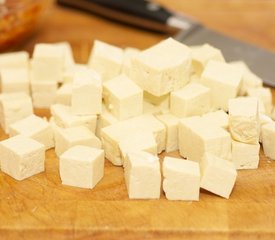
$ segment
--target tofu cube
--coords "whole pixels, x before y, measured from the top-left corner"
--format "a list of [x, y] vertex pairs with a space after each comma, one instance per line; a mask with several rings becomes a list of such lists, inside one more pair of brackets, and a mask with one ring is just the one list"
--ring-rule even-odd
[[54, 147], [54, 137], [52, 129], [49, 123], [45, 120], [35, 115], [31, 115], [14, 123], [9, 126], [9, 136], [11, 137], [20, 134], [26, 136], [35, 140], [39, 142], [44, 145], [46, 150]]
[[163, 189], [168, 200], [176, 200], [195, 201], [199, 201], [200, 181], [200, 171], [199, 164], [193, 161], [170, 157], [165, 157], [163, 163], [163, 174], [164, 178], [163, 183]]
[[259, 142], [260, 126], [258, 107], [258, 99], [254, 98], [246, 97], [240, 97], [229, 100], [229, 127], [232, 138], [237, 141], [250, 144], [256, 144]]
[[17, 135], [6, 140], [0, 141], [1, 169], [2, 171], [17, 180], [22, 180], [44, 171], [45, 149], [44, 145], [34, 140], [29, 138], [22, 135]]
[[100, 76], [97, 73], [90, 69], [80, 69], [82, 70], [76, 71], [73, 84], [72, 93], [71, 104], [72, 108], [72, 112], [77, 115], [83, 115], [100, 114], [102, 110], [102, 84]]
[[5, 93], [20, 92], [24, 92], [29, 95], [30, 90], [29, 71], [27, 68], [1, 68], [0, 72], [1, 88], [1, 92]]
[[259, 142], [262, 143], [262, 127], [266, 124], [271, 123], [273, 122], [272, 118], [271, 118], [268, 116], [264, 114], [259, 114], [260, 126], [260, 131]]
[[143, 108], [143, 90], [125, 75], [120, 75], [108, 81], [103, 84], [103, 95], [105, 104], [110, 112], [119, 120], [123, 120], [140, 115], [142, 114]]
[[211, 101], [213, 105], [214, 109], [222, 109], [226, 111], [228, 110], [228, 100], [236, 97], [239, 91], [240, 86], [243, 75], [243, 71], [238, 68], [226, 63], [210, 60], [206, 66], [202, 74], [201, 81], [202, 84], [211, 89]]
[[87, 127], [81, 126], [76, 126], [78, 127], [73, 127], [62, 129], [64, 128], [55, 128], [54, 134], [55, 140], [55, 151], [57, 155], [58, 156], [59, 156], [64, 152], [70, 148], [76, 145], [83, 145], [92, 147], [97, 148], [101, 148], [101, 142]]
[[169, 38], [145, 50], [140, 52], [137, 56], [132, 59], [132, 75], [133, 79], [141, 88], [155, 96], [161, 96], [176, 90], [184, 86], [188, 83], [190, 79], [191, 67], [191, 52], [190, 48], [183, 44], [171, 38]]
[[1, 70], [3, 68], [29, 68], [29, 53], [25, 51], [16, 51], [18, 52], [2, 53], [0, 55], [0, 66]]
[[103, 83], [104, 82], [115, 77], [120, 74], [123, 61], [123, 50], [120, 48], [101, 41], [95, 40], [94, 43], [92, 51], [89, 58], [88, 63], [89, 67], [96, 71], [101, 75], [102, 79]]
[[124, 49], [123, 60], [122, 66], [121, 73], [124, 74], [130, 78], [132, 78], [131, 75], [132, 62], [131, 64], [132, 59], [141, 51], [139, 49], [127, 47], [127, 48]]
[[64, 83], [56, 92], [55, 104], [56, 103], [71, 106], [72, 92], [73, 84], [71, 83]]
[[7, 94], [1, 94], [0, 99], [0, 122], [1, 126], [5, 132], [6, 133], [8, 134], [9, 130], [9, 125], [15, 122], [33, 114], [33, 107], [32, 102], [30, 96], [24, 93], [11, 93]]
[[209, 112], [201, 116], [203, 121], [207, 122], [209, 125], [213, 125], [218, 126], [223, 128], [228, 129], [229, 125], [229, 117], [227, 113], [226, 113], [222, 110], [216, 110], [218, 111]]
[[275, 122], [271, 122], [273, 123], [265, 124], [262, 128], [262, 140], [263, 148], [265, 156], [269, 157], [270, 159], [275, 160], [275, 149], [274, 145], [275, 141]]
[[212, 154], [205, 154], [205, 155], [201, 164], [201, 188], [227, 199], [228, 199], [231, 193], [237, 178], [237, 172], [233, 163], [224, 159], [218, 157]]
[[155, 96], [145, 91], [143, 93], [143, 113], [146, 114], [154, 114], [169, 113], [170, 111], [170, 93], [162, 96]]
[[139, 151], [133, 152], [127, 154], [126, 160], [124, 168], [124, 174], [128, 195], [130, 199], [159, 199], [160, 197], [161, 180], [160, 165], [158, 157], [146, 152]]
[[170, 107], [171, 113], [180, 118], [203, 114], [209, 111], [210, 111], [211, 106], [211, 102], [209, 101], [211, 100], [210, 89], [200, 84], [196, 83], [191, 83], [178, 90], [171, 92], [170, 103]]
[[98, 182], [103, 178], [104, 172], [104, 151], [101, 149], [94, 148], [86, 146], [77, 145], [72, 147], [63, 153], [60, 157], [60, 175], [62, 182], [62, 184], [77, 187], [83, 188], [87, 188], [91, 189], [95, 187]]
[[248, 144], [235, 141], [232, 141], [232, 161], [237, 169], [256, 169], [258, 168], [259, 160], [260, 143], [254, 144]]

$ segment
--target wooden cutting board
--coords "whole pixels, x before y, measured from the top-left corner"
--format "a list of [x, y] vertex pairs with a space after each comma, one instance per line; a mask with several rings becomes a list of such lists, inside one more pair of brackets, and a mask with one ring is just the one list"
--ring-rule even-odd
[[[59, 239], [185, 239], [259, 239], [275, 239], [275, 162], [265, 158], [261, 151], [260, 169], [239, 171], [236, 185], [229, 200], [221, 198], [205, 191], [201, 191], [200, 202], [167, 201], [162, 192], [160, 200], [128, 200], [123, 174], [123, 168], [114, 166], [106, 160], [104, 179], [92, 190], [81, 189], [61, 185], [58, 168], [58, 160], [53, 150], [49, 150], [46, 154], [46, 171], [23, 181], [17, 181], [0, 172], [0, 239]], [[31, 52], [36, 42], [53, 42], [67, 40], [72, 44], [76, 60], [83, 63], [87, 60], [93, 39], [97, 38], [122, 47], [129, 46], [144, 48], [153, 44], [167, 36], [128, 27], [86, 14], [52, 5], [37, 32], [18, 49], [25, 49]], [[266, 0], [249, 0], [227, 1], [199, 0], [193, 1], [184, 0], [178, 1], [174, 0], [168, 1], [162, 0], [163, 3], [178, 10], [182, 10], [194, 16], [213, 28], [229, 33], [234, 36], [274, 50], [275, 46], [274, 2]], [[48, 110], [36, 110], [37, 114], [41, 116], [48, 115]], [[7, 137], [1, 130], [0, 139]], [[169, 155], [178, 156], [177, 152]], [[275, 99], [275, 90], [272, 95]]]

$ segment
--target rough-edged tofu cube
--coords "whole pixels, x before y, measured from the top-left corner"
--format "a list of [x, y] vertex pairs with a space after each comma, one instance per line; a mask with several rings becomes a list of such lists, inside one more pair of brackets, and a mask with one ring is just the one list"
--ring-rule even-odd
[[145, 114], [149, 114], [149, 113], [153, 114], [162, 113], [166, 113], [170, 112], [170, 94], [168, 94], [161, 96], [155, 96], [145, 91], [143, 93], [143, 113]]
[[30, 138], [26, 137], [22, 135], [18, 135], [5, 140], [0, 142], [1, 170], [5, 173], [9, 175], [17, 180], [22, 180], [44, 171], [45, 149], [44, 145]]
[[210, 88], [211, 90], [211, 99], [214, 109], [222, 109], [227, 111], [228, 107], [228, 100], [237, 96], [240, 86], [243, 75], [243, 71], [238, 68], [226, 63], [210, 60], [206, 66], [202, 74], [201, 83]]
[[259, 160], [260, 143], [254, 144], [249, 144], [243, 143], [236, 141], [232, 140], [232, 161], [237, 169], [256, 169], [258, 168]]
[[131, 63], [132, 59], [141, 51], [138, 49], [129, 47], [124, 49], [123, 60], [122, 66], [121, 73], [124, 74], [130, 78], [132, 78], [131, 75], [131, 67], [132, 67]]
[[123, 60], [123, 50], [120, 48], [101, 41], [95, 40], [94, 43], [93, 48], [90, 55], [88, 63], [89, 67], [90, 67], [99, 73], [100, 73], [103, 81], [104, 82], [115, 77], [120, 74]]
[[51, 113], [56, 123], [59, 127], [66, 128], [77, 126], [86, 126], [91, 132], [95, 133], [96, 126], [97, 122], [97, 116], [95, 115], [85, 115], [81, 116], [73, 114], [70, 106], [59, 104], [54, 104], [52, 105], [51, 106]]
[[108, 81], [103, 84], [103, 96], [105, 104], [109, 111], [119, 120], [123, 120], [140, 115], [142, 114], [143, 108], [143, 90], [125, 75], [120, 75]]
[[203, 119], [203, 121], [208, 122], [209, 125], [213, 125], [221, 127], [227, 129], [229, 125], [229, 117], [227, 113], [226, 113], [222, 110], [216, 110], [218, 111], [209, 112], [201, 116]]
[[180, 119], [170, 113], [165, 113], [163, 114], [158, 114], [157, 113], [156, 118], [164, 124], [166, 128], [166, 145], [165, 150], [167, 153], [171, 152], [176, 151], [179, 149], [178, 144], [178, 127], [179, 121]]
[[259, 142], [260, 126], [258, 107], [258, 99], [254, 98], [246, 97], [240, 97], [229, 100], [229, 128], [231, 135], [234, 140], [239, 141], [245, 143], [256, 144]]
[[97, 183], [103, 178], [104, 172], [104, 151], [101, 149], [94, 148], [86, 146], [76, 145], [78, 146], [74, 146], [63, 153], [60, 157], [60, 175], [62, 182], [62, 184], [76, 187], [85, 188], [90, 188], [90, 189], [94, 188]]
[[200, 162], [203, 157], [205, 153], [211, 153], [225, 159], [231, 159], [231, 139], [230, 135], [226, 130], [221, 127], [218, 127], [214, 125], [210, 125], [206, 122], [203, 121], [203, 118], [197, 117], [182, 118], [179, 123], [179, 147], [180, 155], [189, 159]]
[[5, 94], [1, 94], [0, 97], [0, 122], [1, 126], [5, 132], [6, 133], [8, 133], [9, 129], [9, 125], [15, 122], [33, 114], [33, 107], [32, 102], [30, 96], [25, 93], [9, 93]]
[[46, 150], [54, 147], [54, 135], [49, 123], [45, 120], [35, 115], [31, 115], [14, 123], [9, 126], [9, 137], [14, 136], [20, 134], [31, 138], [43, 144], [44, 145]]
[[271, 123], [273, 122], [272, 118], [264, 114], [259, 114], [260, 127], [260, 131], [259, 142], [262, 143], [262, 127], [266, 124]]
[[73, 113], [79, 115], [83, 115], [100, 114], [102, 110], [102, 82], [100, 76], [94, 71], [90, 69], [80, 69], [82, 70], [76, 71], [73, 84], [72, 93], [71, 104]]
[[145, 50], [140, 52], [137, 56], [132, 59], [132, 71], [131, 75], [133, 79], [141, 88], [155, 96], [161, 96], [178, 89], [182, 87], [188, 83], [190, 79], [191, 67], [191, 52], [190, 48], [183, 44], [171, 38], [169, 38]]
[[165, 157], [163, 163], [163, 174], [164, 178], [163, 183], [163, 189], [165, 193], [167, 199], [172, 200], [199, 201], [200, 181], [200, 171], [199, 164], [193, 161], [170, 157]]
[[273, 123], [265, 124], [262, 128], [262, 140], [263, 148], [265, 156], [269, 157], [270, 159], [275, 160], [275, 126], [275, 122], [271, 122]]
[[193, 68], [196, 74], [199, 75], [203, 72], [204, 68], [209, 61], [212, 60], [224, 62], [225, 60], [221, 51], [221, 50], [214, 47], [208, 44], [204, 44], [200, 46], [191, 47], [192, 53], [192, 62]]
[[2, 53], [0, 55], [0, 68], [29, 68], [29, 53], [25, 51], [16, 51], [18, 52]]
[[1, 92], [5, 93], [20, 92], [24, 92], [28, 94], [29, 94], [30, 90], [29, 72], [28, 68], [1, 68], [0, 71], [1, 91]]
[[160, 199], [161, 178], [159, 158], [156, 156], [146, 152], [138, 151], [134, 152], [128, 153], [126, 159], [124, 168], [124, 172], [125, 180], [129, 198], [132, 199]]
[[196, 83], [191, 83], [178, 90], [171, 92], [170, 101], [170, 107], [171, 113], [180, 118], [203, 114], [209, 111], [211, 107], [210, 96], [210, 89], [200, 84]]
[[218, 157], [212, 154], [205, 154], [205, 155], [201, 164], [201, 188], [209, 191], [215, 194], [228, 199], [231, 193], [235, 183], [237, 176], [237, 172], [233, 163], [224, 159]]
[[62, 104], [66, 105], [71, 106], [72, 92], [73, 84], [71, 83], [64, 83], [56, 92], [56, 94], [55, 103]]
[[83, 145], [92, 147], [97, 148], [101, 148], [101, 142], [87, 127], [83, 126], [78, 126], [76, 127], [72, 127], [63, 129], [63, 128], [56, 127], [54, 131], [55, 143], [55, 151], [57, 155], [58, 156], [59, 156], [64, 152], [70, 148], [76, 145]]

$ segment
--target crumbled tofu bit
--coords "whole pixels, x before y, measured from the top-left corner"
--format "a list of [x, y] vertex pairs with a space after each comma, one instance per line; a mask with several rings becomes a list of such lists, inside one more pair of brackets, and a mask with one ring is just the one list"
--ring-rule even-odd
[[29, 138], [22, 135], [18, 135], [5, 140], [0, 142], [1, 168], [2, 171], [17, 180], [22, 180], [44, 171], [45, 149], [44, 145], [34, 140]]
[[163, 163], [163, 174], [164, 178], [163, 183], [163, 189], [165, 193], [167, 199], [172, 200], [199, 201], [200, 179], [200, 171], [199, 164], [193, 161], [170, 157], [165, 157]]
[[120, 74], [123, 61], [123, 50], [120, 48], [95, 39], [94, 43], [93, 48], [90, 55], [88, 63], [89, 67], [90, 67], [99, 73], [100, 73], [103, 81], [104, 82], [115, 77]]
[[201, 169], [201, 188], [209, 191], [215, 194], [228, 199], [231, 193], [235, 183], [237, 176], [237, 172], [233, 163], [224, 159], [218, 157], [212, 154], [207, 153], [203, 158], [203, 160], [200, 165]]
[[86, 146], [77, 145], [69, 149], [63, 153], [60, 157], [60, 170], [59, 168], [62, 184], [76, 187], [85, 188], [90, 188], [90, 189], [94, 188], [97, 183], [103, 178], [104, 172], [104, 151], [101, 149], [94, 148]]
[[29, 68], [29, 53], [25, 51], [19, 51], [17, 52], [5, 53], [1, 53], [0, 56], [0, 68], [13, 68], [11, 69], [18, 68]]
[[142, 114], [143, 110], [143, 90], [135, 83], [125, 75], [120, 75], [112, 79], [111, 79], [103, 84], [103, 98], [106, 106], [111, 113], [119, 120], [123, 120], [128, 119], [132, 117], [135, 117]]
[[210, 111], [211, 105], [210, 100], [210, 89], [200, 84], [196, 83], [191, 83], [178, 90], [171, 92], [170, 103], [170, 107], [171, 113], [180, 118], [185, 117], [200, 115]]
[[234, 140], [239, 141], [245, 143], [256, 144], [259, 142], [260, 126], [258, 107], [258, 99], [249, 97], [240, 97], [229, 100], [229, 127], [231, 135]]
[[273, 122], [271, 123], [265, 124], [262, 128], [262, 140], [263, 148], [265, 156], [269, 157], [270, 159], [275, 160], [275, 149], [274, 145], [275, 141], [275, 122]]
[[146, 152], [138, 151], [136, 152], [130, 152], [127, 154], [124, 169], [124, 174], [128, 195], [130, 199], [160, 199], [161, 178], [159, 158], [156, 156]]
[[[191, 52], [190, 48], [183, 44], [171, 38], [169, 38], [145, 50], [140, 52], [137, 56], [132, 59], [132, 77], [134, 81], [146, 91], [156, 96], [161, 96], [178, 89], [182, 87], [188, 83], [190, 79], [191, 67]], [[159, 57], [164, 56], [166, 57]]]
[[226, 63], [211, 60], [207, 64], [202, 74], [201, 81], [202, 84], [211, 89], [211, 99], [214, 109], [222, 109], [226, 111], [228, 110], [228, 100], [236, 97], [239, 91], [240, 86], [243, 75], [243, 71], [238, 68]]

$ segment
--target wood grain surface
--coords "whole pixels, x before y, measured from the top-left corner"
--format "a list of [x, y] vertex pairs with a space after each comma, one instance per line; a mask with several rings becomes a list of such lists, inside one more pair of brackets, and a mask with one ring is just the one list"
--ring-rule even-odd
[[[122, 168], [113, 166], [106, 160], [104, 179], [92, 190], [80, 189], [61, 185], [58, 169], [58, 160], [53, 150], [49, 150], [46, 154], [46, 171], [23, 181], [19, 182], [0, 172], [0, 239], [112, 239], [248, 239], [275, 239], [275, 161], [265, 158], [261, 151], [260, 169], [239, 171], [237, 181], [230, 199], [226, 200], [205, 191], [201, 191], [200, 202], [167, 201], [163, 193], [160, 200], [128, 200]], [[81, 12], [57, 6], [52, 2], [42, 22], [32, 37], [20, 45], [17, 49], [25, 49], [31, 52], [35, 43], [44, 42], [69, 41], [72, 45], [76, 60], [82, 63], [86, 62], [94, 39], [99, 39], [122, 47], [131, 46], [143, 49], [168, 36], [114, 23], [108, 20]], [[212, 28], [269, 49], [275, 50], [275, 1], [269, 0], [170, 0], [158, 0], [165, 5], [192, 16]], [[44, 110], [35, 110], [41, 116], [49, 114]], [[8, 137], [1, 131], [0, 139]], [[178, 155], [173, 152], [172, 156]], [[273, 98], [275, 94], [273, 89]]]

